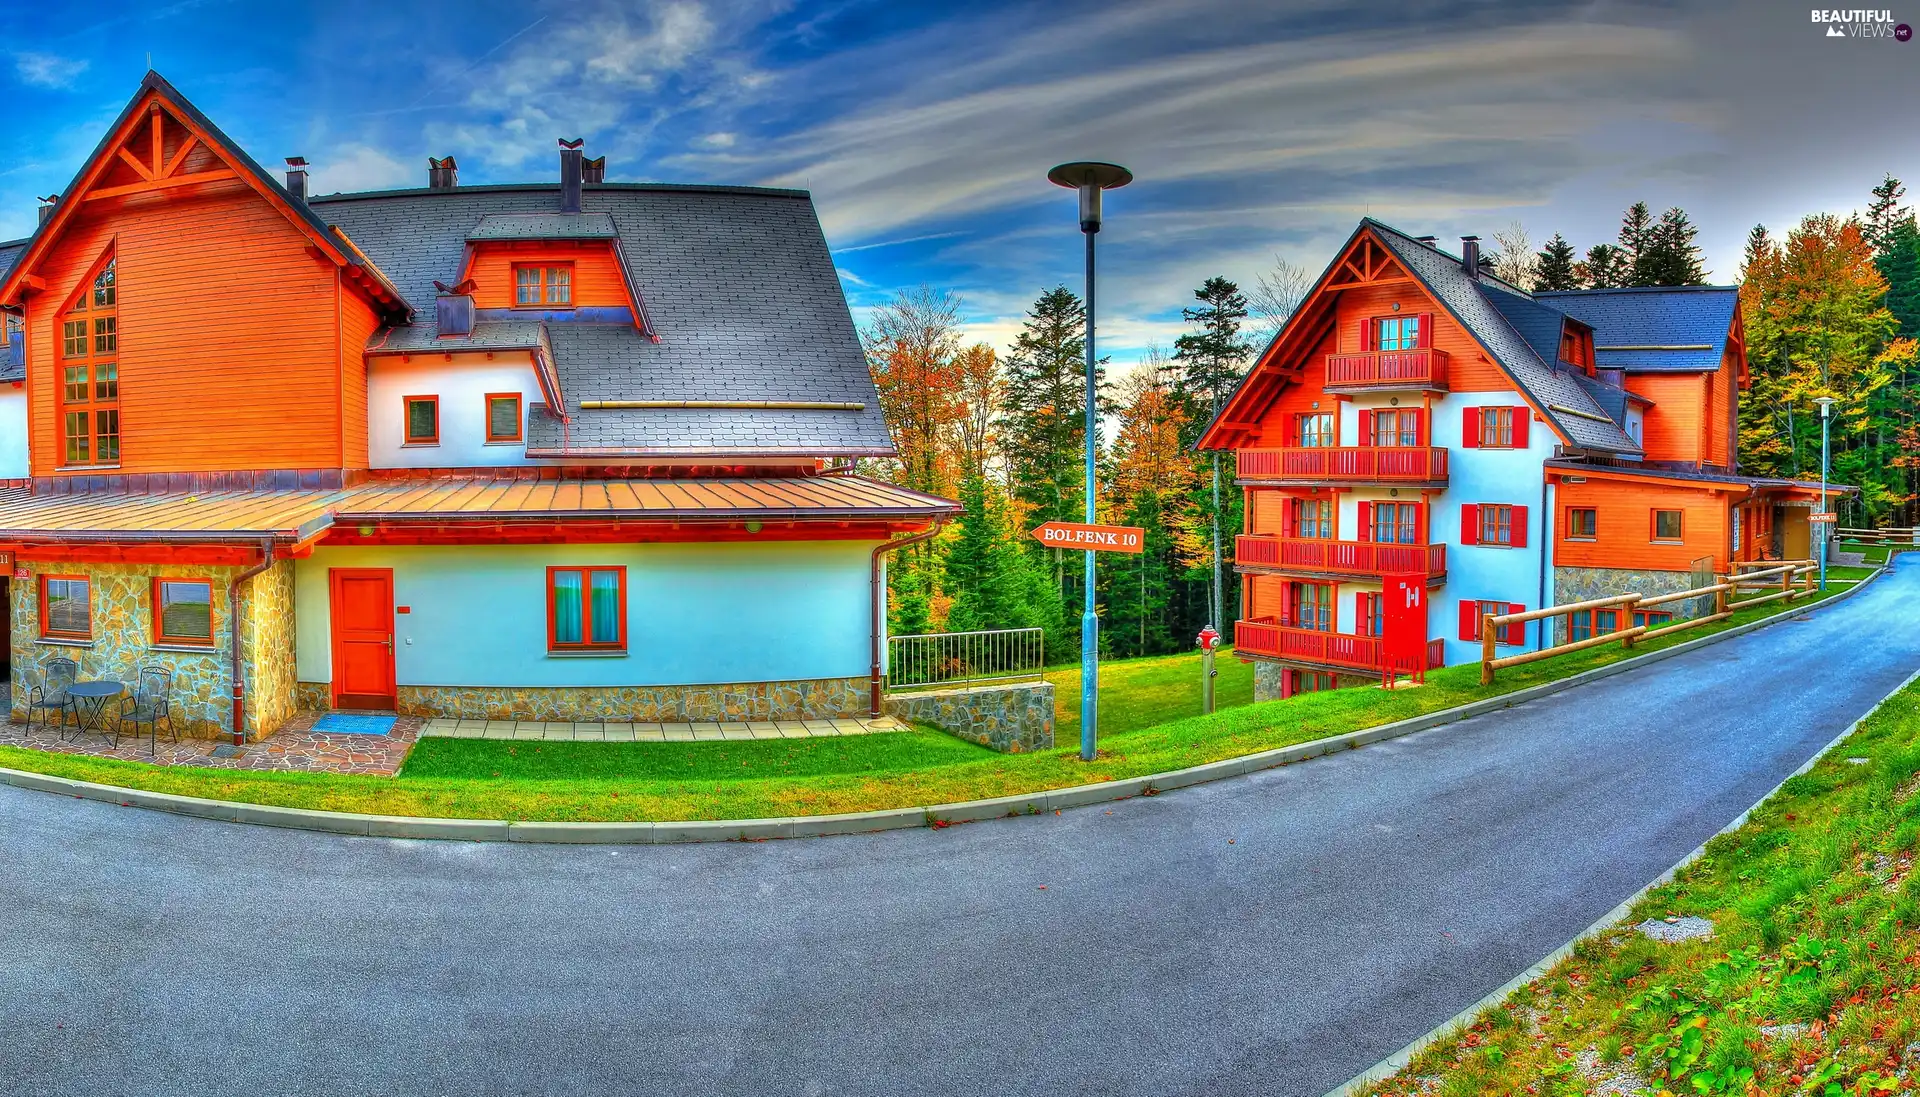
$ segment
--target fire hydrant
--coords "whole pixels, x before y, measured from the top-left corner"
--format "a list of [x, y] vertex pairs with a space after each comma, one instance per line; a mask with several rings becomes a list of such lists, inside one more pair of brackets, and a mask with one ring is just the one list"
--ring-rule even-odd
[[1221, 637], [1219, 632], [1208, 624], [1198, 635], [1198, 642], [1203, 654], [1203, 713], [1210, 714], [1215, 711], [1215, 651]]

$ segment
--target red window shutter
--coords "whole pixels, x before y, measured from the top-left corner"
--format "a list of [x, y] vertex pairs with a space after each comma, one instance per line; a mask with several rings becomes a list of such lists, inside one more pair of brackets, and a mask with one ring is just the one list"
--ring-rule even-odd
[[1375, 339], [1376, 325], [1372, 318], [1360, 320], [1360, 334], [1359, 345], [1361, 352], [1375, 350]]
[[1528, 507], [1516, 505], [1511, 508], [1511, 547], [1520, 548], [1526, 547], [1528, 542], [1527, 531], [1527, 523]]
[[1359, 413], [1358, 421], [1361, 434], [1361, 444], [1365, 446], [1371, 446], [1375, 444], [1374, 410], [1362, 409]]
[[[1526, 624], [1515, 622], [1505, 626], [1502, 642], [1515, 646], [1522, 646], [1526, 643], [1525, 634]], [[1521, 604], [1509, 604], [1504, 612], [1512, 614], [1525, 612], [1525, 606]]]
[[1480, 614], [1478, 600], [1463, 600], [1459, 603], [1460, 623], [1459, 639], [1463, 641], [1478, 641], [1480, 637]]
[[1464, 545], [1479, 545], [1480, 519], [1480, 507], [1476, 504], [1463, 504], [1461, 508], [1460, 527], [1460, 542]]
[[1530, 410], [1524, 406], [1513, 408], [1511, 437], [1513, 447], [1517, 449], [1525, 449], [1528, 445], [1528, 433], [1530, 417]]
[[1367, 595], [1363, 592], [1356, 592], [1354, 595], [1355, 633], [1369, 636], [1370, 620], [1367, 610]]
[[1296, 498], [1289, 500], [1289, 504], [1286, 514], [1286, 519], [1283, 531], [1283, 536], [1297, 537], [1299, 533], [1303, 501]]
[[1433, 316], [1429, 313], [1423, 313], [1418, 315], [1418, 328], [1417, 345], [1422, 348], [1432, 347], [1433, 333]]
[[1369, 502], [1360, 502], [1357, 507], [1358, 536], [1357, 540], [1365, 542], [1373, 540], [1372, 533], [1373, 520], [1372, 515], [1373, 504]]
[[1481, 420], [1481, 409], [1477, 407], [1466, 407], [1463, 411], [1462, 440], [1461, 444], [1463, 448], [1479, 448], [1480, 444]]

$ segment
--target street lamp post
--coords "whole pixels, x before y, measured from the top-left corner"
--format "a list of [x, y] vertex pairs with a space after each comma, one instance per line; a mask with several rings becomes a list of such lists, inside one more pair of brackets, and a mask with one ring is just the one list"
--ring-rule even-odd
[[[1047, 175], [1053, 184], [1077, 190], [1079, 197], [1080, 226], [1085, 238], [1085, 521], [1092, 525], [1096, 520], [1096, 458], [1098, 437], [1095, 332], [1095, 238], [1102, 225], [1102, 191], [1124, 186], [1132, 180], [1131, 173], [1118, 165], [1096, 162], [1076, 162], [1056, 166]], [[1081, 759], [1091, 761], [1095, 756], [1097, 741], [1097, 703], [1098, 627], [1096, 612], [1096, 553], [1089, 549], [1085, 554], [1082, 644]]]
[[[1836, 399], [1826, 396], [1822, 396], [1815, 399], [1821, 410], [1822, 445], [1821, 460], [1821, 511], [1822, 515], [1830, 513], [1828, 499], [1829, 464], [1830, 410]], [[1824, 594], [1827, 586], [1827, 566], [1828, 548], [1833, 527], [1833, 523], [1821, 523], [1825, 527], [1819, 542], [1819, 590]]]

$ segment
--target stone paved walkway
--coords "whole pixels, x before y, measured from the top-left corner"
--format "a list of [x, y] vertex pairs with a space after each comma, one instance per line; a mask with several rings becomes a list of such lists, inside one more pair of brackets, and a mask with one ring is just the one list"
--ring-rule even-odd
[[310, 729], [320, 713], [300, 713], [267, 738], [247, 745], [234, 757], [214, 757], [212, 751], [223, 741], [182, 737], [178, 743], [170, 742], [163, 730], [151, 754], [147, 736], [121, 736], [116, 747], [110, 734], [66, 728], [66, 741], [60, 741], [55, 729], [35, 723], [30, 726], [8, 723], [0, 726], [0, 744], [55, 752], [151, 763], [254, 770], [304, 771], [389, 776], [395, 774], [418, 737], [425, 720], [401, 716], [388, 736], [317, 733]]
[[893, 717], [870, 717], [796, 721], [738, 722], [651, 723], [463, 720], [428, 719], [420, 733], [423, 737], [486, 739], [539, 739], [551, 741], [617, 741], [672, 742], [823, 737], [903, 731], [907, 726]]

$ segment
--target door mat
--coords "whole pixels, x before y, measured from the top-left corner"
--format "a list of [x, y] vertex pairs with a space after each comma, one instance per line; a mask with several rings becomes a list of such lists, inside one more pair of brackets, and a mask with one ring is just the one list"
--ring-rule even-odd
[[336, 713], [329, 713], [317, 720], [311, 730], [317, 733], [348, 734], [385, 736], [391, 732], [397, 721], [396, 716], [359, 715]]

